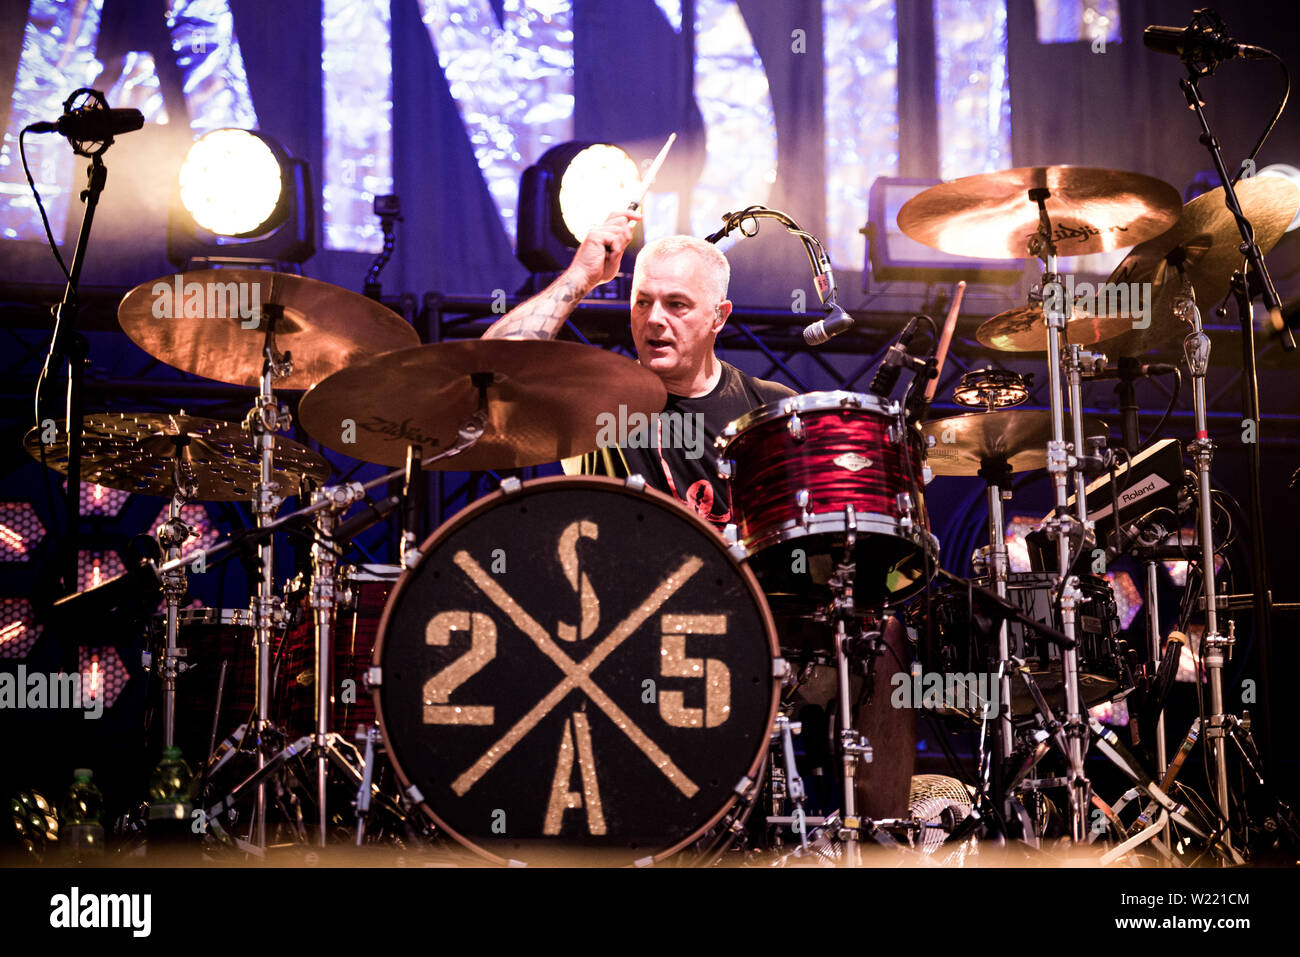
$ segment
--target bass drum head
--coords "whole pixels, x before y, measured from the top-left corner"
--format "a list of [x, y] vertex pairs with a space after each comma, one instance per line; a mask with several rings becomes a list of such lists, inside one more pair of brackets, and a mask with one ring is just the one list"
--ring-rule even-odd
[[766, 753], [779, 698], [774, 624], [757, 581], [710, 526], [662, 494], [604, 477], [555, 477], [524, 483], [493, 494], [462, 511], [423, 544], [420, 561], [400, 579], [384, 611], [374, 658], [380, 681], [374, 692], [385, 744], [404, 787], [437, 826], [478, 854], [500, 864], [648, 864], [691, 844], [722, 818], [757, 777]]

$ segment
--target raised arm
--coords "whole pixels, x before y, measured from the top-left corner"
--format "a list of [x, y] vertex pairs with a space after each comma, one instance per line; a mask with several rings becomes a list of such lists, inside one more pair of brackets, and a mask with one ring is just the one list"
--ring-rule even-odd
[[623, 252], [631, 240], [637, 224], [642, 218], [639, 212], [621, 210], [610, 214], [606, 221], [590, 230], [575, 254], [570, 266], [544, 291], [517, 306], [488, 328], [481, 338], [553, 339], [582, 299], [596, 286], [609, 281], [617, 275]]

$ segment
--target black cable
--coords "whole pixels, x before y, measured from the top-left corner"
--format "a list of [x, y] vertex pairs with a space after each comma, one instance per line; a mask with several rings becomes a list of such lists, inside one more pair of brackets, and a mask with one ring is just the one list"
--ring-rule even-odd
[[1158, 439], [1174, 408], [1180, 393], [1182, 382], [1181, 370], [1175, 367], [1173, 371], [1175, 378], [1175, 385], [1167, 407], [1162, 416], [1144, 442], [1140, 444], [1138, 451], [1140, 453], [1153, 445]]
[[1272, 51], [1262, 50], [1267, 56], [1276, 61], [1283, 71], [1284, 81], [1284, 89], [1281, 97], [1276, 106], [1271, 119], [1247, 157], [1232, 180], [1234, 186], [1252, 165], [1264, 143], [1275, 127], [1281, 116], [1288, 101], [1291, 82], [1288, 68], [1284, 60]]

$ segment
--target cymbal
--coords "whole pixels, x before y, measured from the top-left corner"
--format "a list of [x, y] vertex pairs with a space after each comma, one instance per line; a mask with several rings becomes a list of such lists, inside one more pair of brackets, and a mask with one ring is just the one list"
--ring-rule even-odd
[[[1224, 204], [1224, 189], [1219, 187], [1191, 200], [1184, 208], [1178, 222], [1165, 233], [1134, 248], [1110, 275], [1108, 282], [1153, 283], [1151, 325], [1146, 329], [1131, 329], [1110, 348], [1118, 355], [1137, 355], [1171, 343], [1179, 343], [1189, 330], [1172, 312], [1173, 302], [1181, 289], [1180, 262], [1195, 291], [1196, 300], [1203, 313], [1228, 293], [1232, 273], [1243, 264], [1240, 235], [1234, 216]], [[1279, 242], [1300, 205], [1300, 188], [1287, 178], [1265, 175], [1241, 179], [1235, 187], [1241, 209], [1253, 225], [1255, 240], [1265, 254]]]
[[1030, 189], [1045, 188], [1051, 192], [1045, 201], [1059, 255], [1074, 256], [1130, 247], [1165, 232], [1177, 221], [1182, 202], [1176, 189], [1163, 181], [1143, 174], [1099, 168], [1067, 166], [1025, 167], [974, 175], [935, 185], [906, 201], [897, 216], [899, 228], [913, 239], [949, 254], [982, 259], [1017, 259], [1031, 257], [1027, 244], [1039, 229], [1039, 208], [1027, 195]]
[[[198, 490], [189, 498], [196, 501], [225, 501], [252, 500], [260, 469], [260, 453], [252, 438], [240, 424], [187, 415], [104, 412], [84, 416], [81, 480], [134, 493], [170, 497], [175, 491], [173, 471], [179, 444], [191, 480]], [[323, 484], [332, 472], [326, 459], [300, 443], [276, 436], [274, 454], [274, 478], [285, 495], [294, 494], [302, 476]], [[65, 422], [59, 421], [56, 441], [45, 446], [45, 464], [65, 474], [68, 467], [68, 439]], [[42, 430], [34, 427], [24, 437], [24, 446], [35, 459], [41, 460]]]
[[[976, 339], [986, 347], [1009, 352], [1042, 353], [1047, 352], [1047, 331], [1041, 303], [999, 313], [983, 322], [976, 331]], [[1065, 342], [1086, 346], [1109, 340], [1132, 329], [1134, 319], [1127, 315], [1093, 315], [1080, 303], [1074, 303], [1066, 328]]]
[[[1006, 409], [953, 416], [922, 423], [924, 435], [934, 437], [935, 445], [927, 450], [927, 464], [935, 475], [956, 476], [973, 476], [978, 474], [983, 463], [1005, 459], [1013, 472], [1022, 472], [1046, 467], [1046, 445], [1052, 437], [1051, 413], [1047, 410]], [[1108, 428], [1105, 422], [1093, 416], [1084, 415], [1084, 436], [1107, 434]], [[1066, 436], [1071, 432], [1067, 416]]]
[[147, 353], [176, 368], [222, 382], [257, 387], [262, 374], [265, 325], [259, 318], [260, 308], [272, 303], [283, 307], [283, 317], [275, 320], [275, 342], [280, 353], [290, 352], [294, 366], [289, 376], [275, 380], [275, 389], [306, 389], [339, 369], [380, 353], [419, 344], [416, 330], [382, 303], [330, 284], [295, 275], [248, 269], [207, 269], [178, 274], [138, 285], [123, 298], [118, 310], [119, 323], [128, 336]]
[[479, 392], [470, 375], [491, 376], [486, 389], [489, 425], [475, 446], [431, 467], [459, 471], [521, 467], [549, 462], [595, 450], [608, 412], [616, 425], [624, 417], [663, 411], [667, 393], [659, 377], [626, 357], [590, 346], [565, 341], [490, 339], [437, 343], [396, 351], [341, 370], [316, 385], [301, 400], [298, 413], [302, 427], [326, 447], [364, 461], [393, 466], [405, 464], [407, 444], [419, 444], [425, 458], [452, 445], [463, 422], [479, 408]]

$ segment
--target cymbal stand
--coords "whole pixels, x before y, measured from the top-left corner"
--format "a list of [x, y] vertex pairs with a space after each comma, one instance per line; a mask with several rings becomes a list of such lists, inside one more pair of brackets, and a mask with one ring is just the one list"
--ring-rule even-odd
[[[1012, 471], [1006, 459], [983, 460], [978, 475], [986, 481], [989, 518], [988, 528], [990, 541], [989, 572], [994, 591], [1004, 601], [1008, 596], [1009, 557], [1006, 545], [1003, 500], [1010, 497]], [[1012, 723], [1011, 698], [1011, 671], [1005, 666], [1010, 657], [1008, 622], [1003, 617], [998, 628], [998, 659], [999, 663], [998, 714], [999, 760], [992, 763], [994, 779], [994, 801], [1005, 801], [1004, 778], [1012, 754], [1014, 733]]]
[[[1205, 611], [1205, 625], [1200, 651], [1207, 673], [1210, 692], [1210, 711], [1205, 734], [1214, 760], [1216, 807], [1221, 826], [1225, 826], [1230, 817], [1227, 777], [1222, 671], [1234, 641], [1233, 636], [1219, 634], [1215, 575], [1211, 478], [1210, 471], [1215, 445], [1208, 433], [1205, 381], [1209, 362], [1211, 343], [1204, 331], [1192, 284], [1184, 275], [1180, 293], [1174, 305], [1175, 315], [1192, 328], [1184, 340], [1184, 354], [1192, 376], [1196, 439], [1188, 444], [1195, 464], [1199, 502], [1199, 536], [1201, 548], [1201, 566]], [[1225, 833], [1225, 842], [1231, 850], [1230, 840]]]
[[178, 622], [179, 604], [187, 589], [185, 566], [179, 563], [181, 547], [193, 531], [179, 516], [187, 500], [197, 495], [197, 487], [187, 450], [189, 436], [178, 435], [173, 438], [176, 450], [173, 465], [174, 493], [169, 504], [168, 518], [158, 526], [156, 536], [168, 559], [178, 563], [162, 576], [165, 611], [166, 646], [158, 667], [163, 693], [163, 748], [169, 748], [175, 745], [176, 679], [185, 668], [186, 650], [178, 647]]
[[[333, 762], [356, 787], [364, 785], [366, 769], [358, 770], [338, 746], [346, 742], [342, 735], [328, 730], [328, 711], [332, 657], [331, 626], [337, 586], [333, 577], [334, 547], [328, 533], [333, 532], [336, 511], [340, 513], [371, 489], [395, 480], [407, 470], [403, 466], [363, 484], [323, 488], [314, 494], [309, 505], [258, 528], [266, 539], [276, 527], [306, 516], [317, 516], [319, 539], [313, 546], [313, 579], [311, 592], [316, 633], [317, 679], [316, 732], [298, 738], [268, 760], [264, 749], [258, 748], [258, 768], [206, 811], [208, 821], [214, 821], [233, 807], [242, 794], [256, 786], [258, 807], [262, 809], [267, 781], [295, 758], [316, 753], [319, 841], [325, 843], [327, 823], [325, 789], [328, 762]], [[486, 386], [480, 386], [480, 406], [459, 428], [456, 443], [419, 463], [424, 467], [472, 448], [485, 431], [488, 421]], [[255, 854], [265, 848], [264, 838], [250, 848]], [[264, 835], [265, 817], [261, 817], [259, 835]], [[209, 551], [209, 557], [219, 551], [220, 546]], [[170, 562], [159, 569], [166, 572]]]
[[[289, 427], [292, 421], [287, 406], [279, 403], [274, 394], [274, 381], [292, 374], [292, 354], [279, 352], [275, 344], [275, 324], [283, 315], [283, 306], [267, 302], [261, 309], [261, 321], [265, 326], [264, 359], [257, 400], [244, 425], [260, 449], [259, 477], [254, 490], [254, 509], [258, 529], [267, 529], [283, 501], [278, 483], [274, 478], [274, 449], [276, 433]], [[274, 592], [274, 552], [273, 535], [262, 536], [258, 546], [259, 577], [256, 597], [252, 601], [256, 642], [256, 731], [255, 738], [258, 771], [266, 767], [264, 735], [270, 723], [270, 645], [273, 626], [285, 622], [285, 608]], [[253, 842], [258, 849], [266, 847], [266, 790], [264, 781], [258, 781], [253, 828]]]
[[[1087, 518], [1082, 479], [1078, 479], [1076, 497], [1081, 518], [1071, 517], [1068, 510], [1067, 475], [1076, 464], [1065, 439], [1062, 373], [1063, 360], [1062, 339], [1072, 306], [1064, 294], [1065, 287], [1057, 270], [1057, 252], [1045, 203], [1051, 192], [1045, 188], [1029, 189], [1028, 198], [1039, 206], [1040, 230], [1029, 242], [1029, 252], [1043, 261], [1041, 288], [1047, 332], [1049, 385], [1052, 420], [1052, 438], [1047, 447], [1047, 467], [1054, 486], [1056, 512], [1046, 524], [1057, 545], [1062, 630], [1069, 640], [1062, 654], [1068, 752], [1071, 832], [1076, 845], [1085, 842], [1092, 791], [1083, 766], [1089, 732], [1083, 720], [1076, 639], [1077, 606], [1082, 597], [1077, 577], [1072, 574], [1071, 540], [1076, 527]], [[1081, 404], [1072, 403], [1074, 438], [1082, 442]], [[1078, 528], [1081, 550], [1084, 532]], [[1081, 446], [1074, 447], [1075, 456], [1082, 453]], [[1072, 400], [1077, 389], [1071, 382]]]
[[324, 503], [316, 513], [317, 534], [311, 547], [312, 575], [308, 601], [313, 611], [316, 642], [316, 690], [315, 713], [316, 725], [313, 749], [316, 754], [316, 766], [318, 842], [323, 848], [326, 844], [328, 824], [327, 801], [328, 765], [332, 757], [337, 763], [348, 764], [347, 759], [334, 747], [336, 735], [330, 732], [330, 706], [333, 688], [333, 653], [332, 626], [339, 589], [335, 577], [337, 554], [332, 535], [338, 517], [367, 494], [359, 482], [341, 486], [329, 486], [312, 493], [312, 505]]

